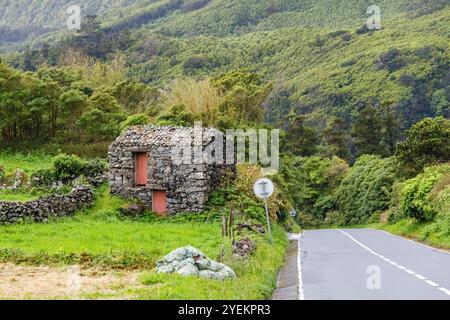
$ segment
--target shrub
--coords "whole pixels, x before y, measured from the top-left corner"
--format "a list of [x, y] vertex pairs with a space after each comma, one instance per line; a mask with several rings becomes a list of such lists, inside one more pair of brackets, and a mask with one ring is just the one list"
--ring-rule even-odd
[[450, 173], [450, 165], [446, 165], [443, 165], [426, 168], [424, 172], [416, 177], [406, 181], [402, 186], [400, 204], [400, 208], [402, 213], [412, 218], [422, 221], [431, 221], [439, 212], [438, 205], [443, 204], [432, 200], [433, 196], [432, 191], [436, 185]]
[[343, 215], [339, 212], [335, 211], [331, 211], [331, 212], [326, 213], [325, 224], [331, 226], [335, 225], [336, 226], [340, 226], [344, 225], [344, 219]]
[[36, 171], [32, 174], [30, 179], [32, 187], [39, 187], [50, 186], [56, 180], [55, 178], [55, 174], [53, 169], [44, 169]]
[[125, 121], [121, 123], [121, 129], [123, 130], [131, 126], [144, 125], [146, 125], [150, 123], [150, 120], [148, 116], [144, 114], [136, 114], [128, 117]]
[[85, 167], [85, 161], [78, 157], [74, 155], [67, 155], [63, 154], [54, 158], [53, 163], [53, 167], [55, 179], [65, 181], [72, 179], [82, 174]]
[[440, 117], [435, 119], [427, 118], [414, 125], [411, 129], [407, 131], [407, 140], [398, 144], [396, 155], [401, 165], [401, 169], [408, 175], [414, 175], [422, 171], [424, 167], [437, 164], [441, 162], [445, 162], [450, 160], [450, 120]]
[[311, 214], [306, 212], [300, 212], [297, 218], [297, 221], [302, 228], [317, 228], [323, 225], [324, 220], [318, 218]]
[[405, 66], [405, 64], [403, 60], [402, 59], [400, 51], [397, 48], [393, 48], [391, 49], [385, 53], [379, 56], [376, 62], [376, 66], [378, 70], [385, 69], [389, 71], [389, 72], [393, 72]]
[[371, 217], [374, 212], [383, 211], [389, 208], [392, 194], [393, 185], [396, 177], [395, 172], [395, 158], [389, 158], [383, 159], [379, 156], [371, 155], [364, 155], [359, 158], [355, 164], [350, 170], [348, 175], [342, 182], [335, 192], [337, 202], [340, 210], [344, 215], [344, 220], [346, 224], [354, 224], [365, 223]]
[[[348, 164], [342, 159], [335, 157], [330, 159], [318, 157], [305, 157], [283, 156], [281, 169], [275, 180], [284, 192], [284, 196], [288, 198], [298, 211], [303, 211], [305, 215], [312, 215], [314, 219], [323, 223], [328, 211], [334, 211], [336, 208], [336, 201], [331, 195], [333, 191], [347, 174], [348, 170]], [[309, 224], [311, 219], [307, 216], [299, 216], [299, 220]]]
[[105, 160], [97, 159], [92, 159], [94, 160], [85, 161], [82, 170], [82, 174], [88, 177], [95, 177], [102, 174], [108, 170], [108, 164]]

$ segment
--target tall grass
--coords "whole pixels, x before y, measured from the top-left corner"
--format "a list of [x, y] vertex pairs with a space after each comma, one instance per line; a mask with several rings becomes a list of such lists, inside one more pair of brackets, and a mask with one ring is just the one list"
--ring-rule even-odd
[[165, 94], [168, 106], [184, 105], [187, 111], [197, 115], [201, 115], [204, 125], [212, 126], [216, 120], [217, 111], [220, 104], [222, 103], [223, 99], [218, 90], [211, 84], [210, 79], [199, 80], [199, 81], [189, 78], [181, 79], [173, 81], [170, 90], [166, 90]]

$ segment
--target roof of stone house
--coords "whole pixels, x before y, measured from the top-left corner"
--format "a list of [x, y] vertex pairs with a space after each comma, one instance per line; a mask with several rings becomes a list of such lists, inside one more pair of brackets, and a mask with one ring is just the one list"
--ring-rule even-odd
[[194, 134], [202, 134], [202, 144], [208, 144], [218, 135], [223, 136], [222, 132], [213, 128], [190, 128], [180, 127], [156, 126], [150, 125], [152, 126], [134, 126], [129, 128], [118, 137], [112, 145], [117, 143], [124, 144], [148, 146], [148, 145], [157, 146], [167, 146], [185, 144], [193, 142]]

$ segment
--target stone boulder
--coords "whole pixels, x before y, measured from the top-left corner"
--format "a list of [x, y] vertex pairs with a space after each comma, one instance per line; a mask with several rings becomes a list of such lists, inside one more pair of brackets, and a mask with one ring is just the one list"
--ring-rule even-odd
[[22, 170], [21, 169], [17, 169], [15, 172], [13, 179], [13, 182], [12, 189], [17, 189], [21, 187], [25, 186], [28, 181], [28, 177], [26, 173]]
[[177, 273], [184, 276], [197, 276], [209, 279], [220, 280], [233, 279], [237, 278], [235, 272], [229, 267], [225, 265], [211, 260], [207, 257], [199, 250], [190, 246], [178, 248], [166, 256], [160, 261], [157, 264], [157, 273]]

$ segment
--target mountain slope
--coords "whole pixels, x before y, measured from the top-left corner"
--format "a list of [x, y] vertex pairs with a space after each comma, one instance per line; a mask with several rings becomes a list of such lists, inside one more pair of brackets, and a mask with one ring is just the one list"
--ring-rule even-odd
[[[102, 26], [120, 30], [145, 26], [163, 35], [172, 36], [212, 35], [219, 36], [244, 33], [261, 30], [269, 30], [287, 27], [318, 27], [334, 30], [363, 24], [367, 19], [367, 8], [373, 4], [373, 0], [349, 0], [345, 1], [335, 0], [248, 0], [244, 1], [236, 0], [79, 0], [76, 4], [80, 6], [82, 16], [97, 15]], [[42, 0], [38, 1], [26, 0], [0, 0], [0, 28], [3, 28], [4, 33], [8, 32], [8, 37], [0, 36], [0, 46], [12, 45], [7, 40], [16, 44], [26, 42], [50, 31], [64, 31], [69, 14], [65, 11], [73, 2], [69, 0]], [[418, 15], [436, 11], [448, 4], [448, 0], [381, 0], [376, 3], [381, 8], [383, 19], [390, 19], [402, 14]], [[13, 32], [21, 32], [27, 34], [18, 39], [11, 36]]]
[[[96, 27], [91, 31], [68, 35], [70, 40], [54, 48], [53, 52], [63, 51], [67, 46], [85, 51], [98, 58], [105, 59], [117, 49], [125, 52], [129, 66], [128, 76], [133, 79], [162, 87], [174, 78], [184, 76], [196, 77], [211, 76], [244, 67], [260, 74], [265, 81], [274, 83], [274, 90], [265, 105], [268, 110], [268, 120], [276, 122], [291, 110], [308, 116], [308, 121], [322, 130], [331, 116], [340, 117], [351, 123], [356, 121], [360, 111], [368, 105], [395, 110], [403, 129], [426, 116], [444, 115], [450, 117], [450, 0], [385, 0], [377, 2], [382, 12], [382, 29], [371, 32], [365, 27], [367, 8], [373, 2], [368, 0], [304, 0], [249, 0], [244, 2], [236, 0], [193, 0], [127, 1], [115, 1], [113, 6], [98, 7], [100, 28]], [[35, 66], [49, 59], [40, 51], [26, 56], [29, 60], [35, 59]], [[55, 6], [55, 1], [45, 1], [48, 12], [58, 11], [63, 5]], [[17, 67], [22, 66], [21, 57], [15, 57], [11, 63]], [[30, 11], [16, 11], [18, 21]], [[21, 1], [23, 5], [31, 5], [29, 1]]]

